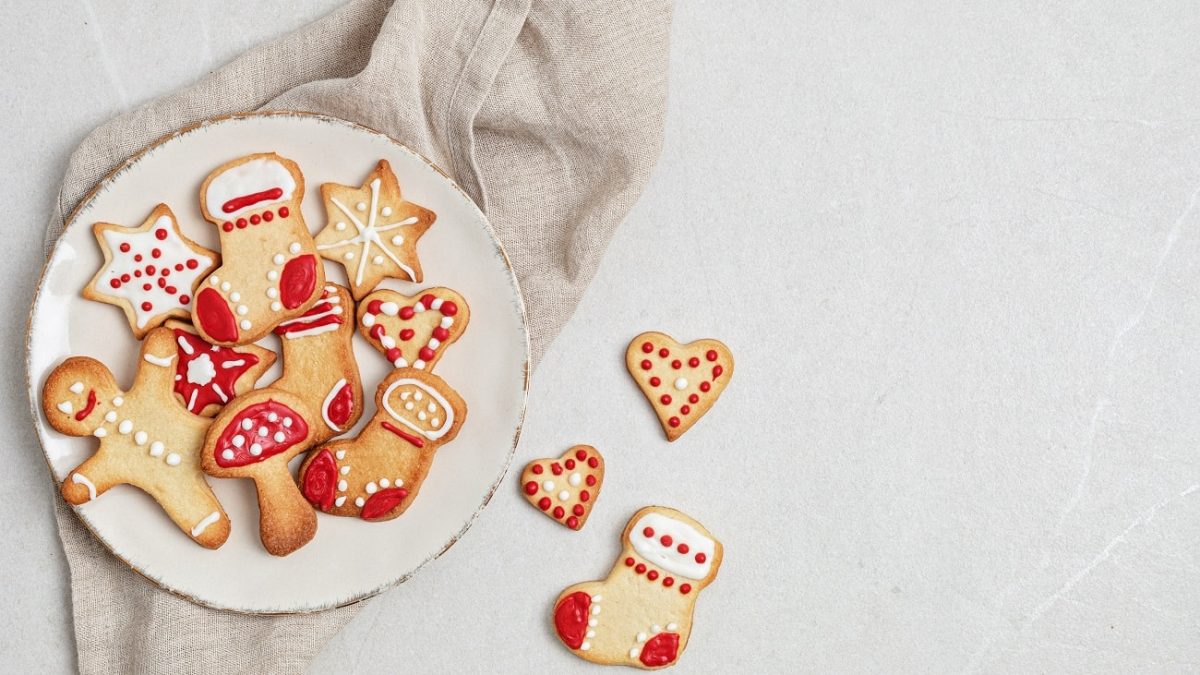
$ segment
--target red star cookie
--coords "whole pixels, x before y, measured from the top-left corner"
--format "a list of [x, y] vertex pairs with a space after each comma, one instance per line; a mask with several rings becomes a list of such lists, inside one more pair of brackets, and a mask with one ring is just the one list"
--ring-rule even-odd
[[718, 398], [730, 380], [734, 367], [732, 354], [724, 344], [714, 339], [705, 339], [683, 345], [664, 333], [648, 332], [636, 337], [629, 345], [626, 356], [628, 370], [655, 410], [669, 442], [673, 441], [685, 432], [703, 416]]
[[456, 341], [466, 329], [470, 313], [466, 300], [458, 293], [448, 288], [436, 287], [421, 292], [419, 296], [406, 296], [392, 290], [381, 290], [370, 294], [359, 303], [359, 328], [364, 337], [397, 368], [410, 366], [417, 369], [431, 370], [449, 345]]
[[593, 447], [586, 445], [573, 446], [557, 460], [547, 459], [534, 460], [527, 465], [521, 477], [522, 487], [527, 501], [555, 520], [574, 530], [582, 529], [585, 524], [603, 484], [605, 467], [602, 455]]
[[178, 358], [175, 365], [174, 390], [177, 399], [192, 413], [210, 418], [234, 397], [251, 389], [257, 381], [275, 361], [275, 354], [269, 350], [252, 344], [233, 348], [213, 345], [203, 340], [189, 324], [169, 320], [165, 326], [172, 329], [176, 344]]
[[123, 308], [136, 339], [142, 340], [147, 333], [170, 317], [188, 318], [195, 291], [201, 279], [216, 266], [218, 254], [197, 244], [181, 234], [175, 216], [166, 204], [158, 204], [141, 226], [135, 228], [109, 223], [95, 223], [93, 230], [104, 256], [104, 263], [83, 291], [83, 297]]

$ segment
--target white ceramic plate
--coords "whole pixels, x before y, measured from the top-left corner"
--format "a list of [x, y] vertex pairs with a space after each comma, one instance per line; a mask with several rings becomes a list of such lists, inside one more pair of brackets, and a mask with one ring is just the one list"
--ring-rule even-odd
[[[231, 519], [233, 531], [222, 549], [204, 550], [181, 533], [147, 494], [124, 485], [77, 509], [81, 519], [112, 552], [160, 586], [207, 606], [247, 612], [280, 613], [313, 611], [355, 602], [403, 581], [459, 539], [489, 499], [511, 460], [525, 408], [528, 346], [522, 302], [512, 270], [484, 215], [459, 188], [426, 160], [385, 136], [331, 117], [287, 113], [240, 116], [213, 121], [173, 135], [119, 169], [73, 214], [44, 271], [31, 317], [28, 360], [31, 401], [38, 401], [48, 373], [68, 355], [89, 355], [109, 365], [122, 386], [130, 386], [138, 347], [120, 308], [83, 299], [79, 294], [103, 260], [90, 226], [97, 220], [138, 226], [159, 201], [172, 207], [185, 234], [206, 246], [217, 249], [216, 231], [200, 214], [198, 193], [202, 180], [216, 166], [241, 155], [272, 150], [297, 162], [305, 175], [307, 193], [301, 209], [314, 233], [326, 224], [318, 186], [329, 181], [358, 186], [380, 158], [390, 161], [406, 198], [436, 211], [438, 220], [418, 245], [426, 280], [420, 285], [390, 279], [382, 284], [409, 294], [427, 286], [446, 285], [462, 293], [471, 307], [470, 327], [439, 363], [436, 371], [466, 399], [470, 413], [456, 440], [441, 449], [416, 501], [402, 517], [382, 524], [318, 514], [318, 532], [311, 542], [285, 559], [265, 552], [258, 538], [258, 511], [251, 481], [208, 479]], [[57, 482], [95, 451], [96, 439], [66, 437], [51, 429], [39, 408], [35, 413], [40, 441]], [[375, 387], [391, 366], [357, 334], [354, 343], [368, 405], [359, 428], [372, 414]], [[346, 284], [343, 267], [325, 262], [329, 279]], [[280, 372], [278, 363], [259, 383], [270, 383]], [[273, 335], [260, 343], [277, 351]]]

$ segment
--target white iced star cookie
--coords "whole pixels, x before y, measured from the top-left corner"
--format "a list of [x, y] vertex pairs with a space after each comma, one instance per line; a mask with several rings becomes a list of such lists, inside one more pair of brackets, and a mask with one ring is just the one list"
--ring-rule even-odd
[[174, 214], [166, 204], [158, 204], [139, 228], [101, 222], [94, 225], [93, 230], [104, 256], [104, 262], [82, 293], [85, 298], [114, 305], [123, 309], [136, 338], [140, 340], [150, 331], [171, 317], [187, 318], [200, 279], [216, 266], [218, 254], [197, 244], [181, 234]]
[[360, 300], [386, 276], [420, 283], [423, 277], [416, 250], [416, 242], [429, 228], [436, 218], [435, 212], [403, 199], [397, 178], [386, 160], [381, 160], [360, 188], [327, 182], [320, 187], [329, 220], [328, 224], [315, 238], [320, 256], [345, 266], [353, 298]]

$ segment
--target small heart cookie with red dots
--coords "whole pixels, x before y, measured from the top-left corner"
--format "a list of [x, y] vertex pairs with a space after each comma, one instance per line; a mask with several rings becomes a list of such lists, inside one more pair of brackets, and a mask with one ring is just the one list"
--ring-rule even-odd
[[370, 344], [383, 354], [396, 368], [411, 367], [420, 370], [431, 370], [449, 345], [458, 340], [467, 327], [470, 313], [465, 297], [453, 290], [443, 287], [428, 288], [413, 296], [406, 296], [393, 290], [379, 290], [369, 294], [359, 304], [358, 317], [360, 331]]
[[726, 345], [715, 339], [703, 339], [683, 345], [661, 332], [645, 332], [631, 341], [626, 354], [627, 367], [638, 386], [651, 404], [669, 441], [673, 441], [682, 435], [706, 413], [720, 396], [733, 374], [734, 364], [732, 354]]
[[528, 501], [548, 516], [574, 530], [582, 529], [600, 492], [604, 477], [604, 461], [602, 455], [593, 447], [586, 445], [578, 445], [571, 448], [558, 459], [540, 459], [532, 461], [526, 466], [521, 479], [524, 494]]

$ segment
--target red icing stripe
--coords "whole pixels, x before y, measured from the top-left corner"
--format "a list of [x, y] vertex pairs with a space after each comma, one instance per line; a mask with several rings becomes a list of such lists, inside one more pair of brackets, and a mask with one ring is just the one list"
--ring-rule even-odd
[[419, 448], [424, 447], [424, 440], [417, 436], [408, 433], [396, 427], [388, 422], [384, 421], [380, 425], [387, 430], [399, 436], [413, 445]]
[[76, 421], [83, 421], [94, 409], [97, 402], [97, 398], [94, 390], [89, 390], [88, 398], [86, 406], [78, 412], [75, 416]]
[[307, 468], [302, 483], [302, 490], [308, 501], [326, 512], [334, 505], [334, 487], [337, 482], [337, 470], [336, 463], [332, 454], [328, 449], [322, 449]]
[[379, 491], [369, 497], [365, 503], [360, 513], [360, 517], [365, 520], [373, 520], [382, 517], [399, 505], [408, 494], [407, 490], [403, 488], [392, 488]]
[[279, 199], [283, 195], [283, 190], [278, 187], [255, 193], [238, 197], [227, 201], [222, 207], [222, 211], [228, 214], [263, 201]]
[[277, 327], [274, 331], [276, 335], [286, 335], [290, 333], [302, 331], [322, 326], [342, 323], [342, 319], [340, 315], [330, 315], [314, 321], [308, 322], [300, 322]]

